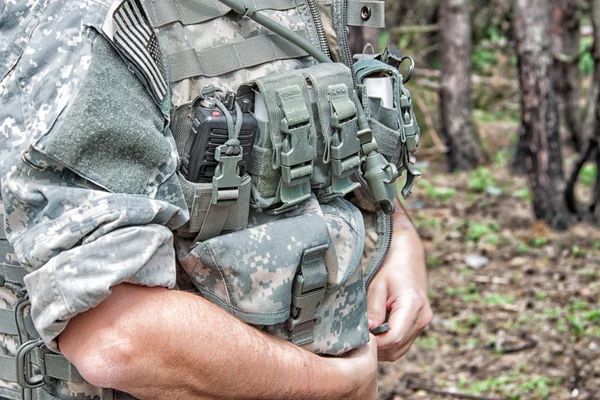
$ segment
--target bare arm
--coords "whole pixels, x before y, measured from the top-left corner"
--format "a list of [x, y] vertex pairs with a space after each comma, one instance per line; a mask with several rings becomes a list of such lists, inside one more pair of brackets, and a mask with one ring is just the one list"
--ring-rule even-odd
[[386, 313], [389, 313], [389, 323], [390, 329], [387, 333], [377, 336], [379, 361], [395, 361], [407, 352], [416, 338], [432, 319], [432, 311], [427, 296], [427, 279], [424, 247], [417, 231], [410, 218], [400, 203], [396, 199], [396, 210], [393, 215], [394, 229], [394, 234], [390, 252], [382, 267], [371, 284], [368, 294], [368, 300], [370, 328], [378, 326], [385, 321]]
[[375, 341], [345, 358], [323, 358], [303, 350], [291, 344], [264, 334], [232, 317], [218, 307], [195, 295], [179, 291], [122, 284], [112, 289], [113, 293], [97, 307], [73, 318], [59, 338], [60, 350], [78, 369], [84, 378], [94, 385], [119, 389], [143, 399], [160, 399], [167, 393], [174, 399], [204, 398], [209, 399], [375, 399], [376, 357]]

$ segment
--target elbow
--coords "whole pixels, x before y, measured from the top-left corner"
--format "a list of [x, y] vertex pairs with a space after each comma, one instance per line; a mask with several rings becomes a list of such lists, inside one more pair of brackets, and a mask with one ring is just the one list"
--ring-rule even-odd
[[[136, 342], [127, 336], [126, 332], [114, 332], [113, 328], [108, 327], [101, 332], [97, 332], [91, 337], [83, 338], [63, 333], [59, 338], [59, 346], [64, 355], [76, 368], [86, 382], [99, 387], [126, 390], [134, 384], [136, 377]], [[89, 332], [83, 331], [75, 333], [79, 336], [89, 334]]]

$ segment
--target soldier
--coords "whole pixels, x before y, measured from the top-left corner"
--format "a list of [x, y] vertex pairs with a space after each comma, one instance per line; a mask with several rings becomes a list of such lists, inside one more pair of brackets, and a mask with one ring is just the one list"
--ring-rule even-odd
[[[322, 357], [248, 326], [195, 292], [175, 253], [189, 243], [172, 233], [181, 231], [190, 217], [182, 187], [176, 173], [179, 155], [169, 126], [174, 123], [172, 108], [186, 89], [170, 83], [161, 58], [167, 42], [157, 42], [149, 2], [94, 0], [17, 0], [0, 4], [0, 109], [2, 200], [4, 207], [6, 235], [14, 251], [4, 250], [2, 268], [2, 307], [26, 322], [6, 330], [0, 348], [11, 368], [0, 368], [0, 399], [54, 398], [121, 399], [129, 398], [158, 399], [162, 398], [361, 399], [375, 398], [376, 361], [395, 361], [403, 355], [432, 317], [428, 300], [423, 246], [412, 223], [397, 199], [393, 221], [395, 230], [390, 252], [368, 289], [368, 329], [382, 325], [387, 319], [390, 329], [361, 348], [339, 357]], [[83, 380], [71, 371], [68, 378], [54, 377], [42, 367], [43, 382], [33, 382], [37, 369], [17, 368], [16, 385], [13, 364], [30, 356], [44, 358], [46, 353], [37, 354], [36, 333], [51, 351], [62, 353], [77, 369]], [[251, 67], [268, 75], [271, 68], [291, 69], [304, 67], [299, 56]], [[251, 22], [222, 14], [213, 33], [227, 38], [234, 20], [243, 28]], [[308, 21], [304, 4], [276, 14], [283, 21], [296, 12]], [[22, 349], [28, 339], [34, 340], [35, 350]], [[134, 28], [122, 25], [128, 20]]]

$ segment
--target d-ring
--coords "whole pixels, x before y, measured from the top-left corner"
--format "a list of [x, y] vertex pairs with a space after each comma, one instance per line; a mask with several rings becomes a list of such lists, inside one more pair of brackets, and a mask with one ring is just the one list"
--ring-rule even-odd
[[408, 59], [411, 63], [408, 74], [403, 80], [403, 83], [406, 84], [411, 80], [414, 75], [415, 69], [415, 63], [414, 59], [410, 56], [405, 56], [401, 58], [400, 63], [401, 65], [404, 60]]

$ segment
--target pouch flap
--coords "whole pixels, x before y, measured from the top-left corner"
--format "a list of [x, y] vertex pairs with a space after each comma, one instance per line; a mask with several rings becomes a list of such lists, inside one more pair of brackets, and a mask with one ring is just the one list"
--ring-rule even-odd
[[290, 314], [292, 287], [304, 250], [331, 244], [326, 223], [320, 214], [307, 214], [291, 218], [280, 219], [244, 230], [220, 236], [197, 244], [181, 263], [202, 295], [247, 323], [260, 325], [281, 323], [287, 320]]

